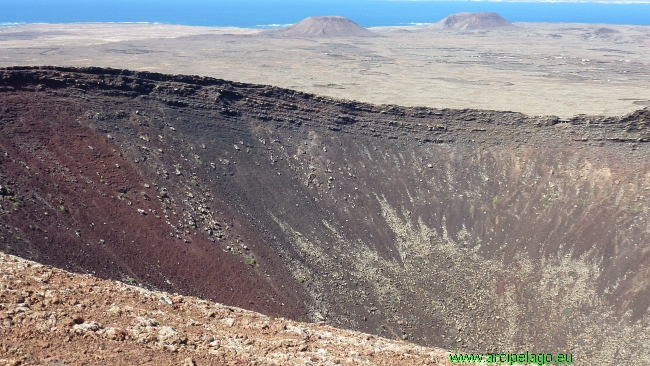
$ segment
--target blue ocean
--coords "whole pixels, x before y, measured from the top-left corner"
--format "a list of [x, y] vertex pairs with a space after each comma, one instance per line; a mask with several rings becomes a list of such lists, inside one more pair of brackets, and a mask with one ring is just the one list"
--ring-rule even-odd
[[418, 24], [435, 22], [452, 13], [462, 12], [495, 11], [511, 22], [557, 22], [650, 25], [650, 4], [631, 4], [556, 2], [536, 2], [438, 1], [341, 0], [0, 0], [0, 25], [28, 23], [124, 22], [141, 22], [209, 26], [268, 27], [295, 23], [309, 16], [324, 15], [339, 15], [347, 17], [366, 27], [377, 26]]

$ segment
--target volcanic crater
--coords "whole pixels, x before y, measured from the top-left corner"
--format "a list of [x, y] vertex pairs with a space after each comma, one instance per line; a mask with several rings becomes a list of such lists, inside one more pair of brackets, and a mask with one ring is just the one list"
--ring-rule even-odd
[[453, 14], [448, 16], [436, 23], [424, 28], [433, 29], [471, 30], [487, 30], [501, 28], [510, 28], [515, 26], [502, 17], [497, 13], [493, 12], [460, 12], [462, 13]]
[[0, 70], [0, 246], [5, 252], [68, 270], [234, 305], [272, 315], [319, 322], [427, 345], [470, 351], [522, 350], [573, 353], [579, 364], [607, 364], [613, 354], [619, 364], [633, 364], [648, 357], [650, 264], [647, 229], [650, 223], [649, 109], [618, 117], [580, 115], [569, 119], [498, 111], [439, 109], [366, 104], [271, 87], [201, 77], [98, 68], [16, 67]]
[[339, 16], [316, 16], [314, 17], [309, 17], [297, 23], [290, 26], [278, 29], [271, 29], [260, 32], [260, 34], [270, 36], [278, 36], [300, 38], [318, 38], [341, 37], [376, 37], [380, 35], [365, 28], [353, 21], [347, 18]]

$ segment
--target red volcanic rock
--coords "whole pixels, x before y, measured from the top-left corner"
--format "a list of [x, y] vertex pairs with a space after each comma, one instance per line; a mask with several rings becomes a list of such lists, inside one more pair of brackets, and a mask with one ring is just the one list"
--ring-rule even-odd
[[[152, 291], [90, 276], [74, 274], [54, 268], [0, 253], [0, 340], [0, 365], [32, 365], [53, 364], [94, 365], [176, 365], [187, 366], [210, 365], [280, 365], [295, 364], [296, 360], [315, 365], [351, 364], [396, 365], [448, 365], [446, 352], [436, 348], [427, 348], [404, 342], [391, 340], [362, 333], [338, 329], [322, 324], [309, 324], [273, 317], [192, 297]], [[18, 303], [2, 299], [14, 297], [16, 292], [34, 294]], [[69, 299], [82, 298], [82, 303], [74, 306], [75, 301], [57, 301], [59, 297]], [[42, 291], [42, 283], [47, 283], [47, 291]]]
[[440, 29], [469, 30], [480, 30], [511, 27], [515, 26], [503, 18], [498, 14], [494, 12], [479, 12], [475, 13], [467, 12], [463, 12], [451, 15], [450, 15], [431, 26], [429, 28]]
[[[168, 140], [174, 133], [173, 127], [139, 132], [131, 137], [139, 143], [129, 146], [121, 141], [121, 132], [135, 133], [129, 125], [152, 128], [156, 118], [144, 112], [145, 104], [132, 108], [124, 105], [87, 100], [82, 106], [77, 98], [53, 93], [57, 88], [41, 92], [21, 90], [21, 86], [7, 79], [6, 72], [0, 91], [0, 186], [0, 219], [3, 229], [0, 235], [0, 249], [63, 268], [143, 285], [153, 288], [219, 300], [230, 305], [242, 306], [268, 314], [296, 319], [306, 315], [294, 289], [289, 291], [290, 284], [273, 284], [262, 270], [245, 262], [249, 257], [267, 266], [272, 260], [274, 252], [262, 246], [264, 239], [260, 237], [247, 239], [261, 247], [245, 250], [230, 243], [241, 242], [237, 213], [203, 193], [204, 189], [192, 166], [178, 157], [166, 167], [143, 153], [160, 155], [164, 159], [170, 158], [176, 148], [170, 145], [158, 146], [152, 150], [148, 145], [164, 135]], [[82, 82], [80, 75], [62, 71], [57, 82]], [[7, 226], [16, 233], [8, 236]], [[174, 164], [182, 171], [176, 176]], [[107, 85], [98, 78], [93, 83]], [[27, 150], [39, 153], [24, 155]]]
[[285, 28], [263, 31], [262, 34], [271, 35], [276, 35], [290, 37], [301, 37], [305, 38], [324, 37], [373, 37], [378, 35], [347, 18], [338, 16], [322, 16], [318, 17], [310, 17], [300, 22]]

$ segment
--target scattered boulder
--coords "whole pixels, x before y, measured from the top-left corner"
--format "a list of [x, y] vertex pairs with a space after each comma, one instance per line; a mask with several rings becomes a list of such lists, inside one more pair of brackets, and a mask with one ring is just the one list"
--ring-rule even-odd
[[222, 320], [222, 322], [226, 325], [230, 327], [232, 327], [236, 324], [236, 320], [233, 318], [227, 318]]
[[87, 321], [80, 324], [77, 324], [72, 327], [75, 332], [80, 333], [96, 332], [103, 328], [102, 327], [101, 325], [95, 322], [91, 322]]
[[137, 325], [141, 327], [157, 327], [160, 323], [155, 319], [143, 317], [139, 317], [135, 320], [137, 321]]
[[112, 327], [110, 327], [106, 329], [104, 333], [107, 338], [111, 340], [118, 341], [124, 341], [126, 338], [126, 332], [123, 330], [118, 328]]
[[188, 340], [184, 335], [180, 333], [175, 329], [169, 326], [161, 326], [158, 332], [158, 337], [159, 342], [161, 342], [163, 346], [172, 346], [184, 343]]

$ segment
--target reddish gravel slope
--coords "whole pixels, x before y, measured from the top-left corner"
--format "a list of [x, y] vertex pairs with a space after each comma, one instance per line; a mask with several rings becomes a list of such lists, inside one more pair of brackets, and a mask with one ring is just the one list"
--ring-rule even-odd
[[[172, 171], [164, 178], [137, 153], [148, 143], [133, 128], [151, 123], [150, 118], [125, 105], [131, 97], [126, 93], [104, 100], [100, 95], [89, 101], [81, 89], [69, 91], [46, 90], [22, 90], [0, 94], [1, 131], [0, 183], [12, 192], [3, 196], [1, 241], [5, 251], [74, 271], [143, 284], [154, 288], [177, 291], [252, 309], [268, 314], [297, 318], [307, 316], [294, 281], [286, 281], [287, 272], [273, 271], [281, 265], [271, 266], [273, 276], [215, 245], [215, 238], [235, 243], [243, 232], [250, 241], [258, 238], [240, 223], [248, 221], [228, 206], [228, 197], [211, 197], [205, 188], [193, 186], [189, 167], [178, 177]], [[183, 202], [196, 203], [196, 210], [211, 210], [209, 220], [214, 234], [208, 237], [204, 228], [191, 223], [203, 212], [189, 213]], [[125, 146], [109, 134], [117, 129], [136, 144]], [[171, 155], [174, 149], [171, 145], [166, 152], [142, 150], [146, 153]], [[263, 253], [266, 247], [259, 245], [258, 252]], [[155, 133], [146, 139], [158, 139]], [[164, 168], [173, 170], [173, 165]]]
[[276, 318], [191, 297], [148, 290], [87, 276], [77, 275], [0, 253], [0, 365], [179, 365], [183, 366], [236, 365], [447, 365], [447, 354], [439, 349], [420, 347], [409, 343], [392, 341], [366, 334], [336, 329], [322, 324], [314, 325]]

